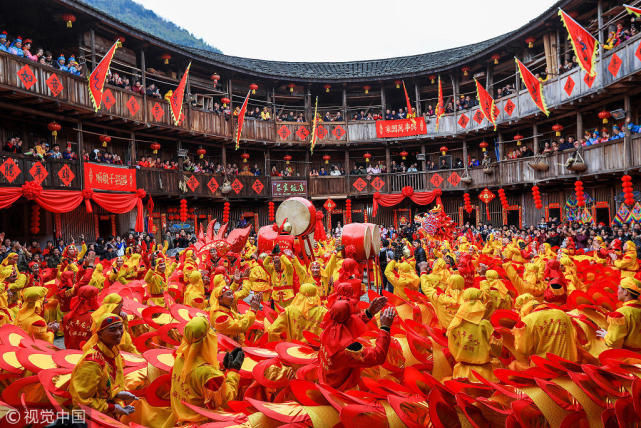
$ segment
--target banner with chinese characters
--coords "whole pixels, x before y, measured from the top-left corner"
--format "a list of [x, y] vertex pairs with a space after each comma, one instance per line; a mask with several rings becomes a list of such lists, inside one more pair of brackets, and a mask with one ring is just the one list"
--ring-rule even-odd
[[425, 121], [423, 117], [417, 117], [417, 118], [394, 120], [380, 120], [376, 121], [376, 128], [377, 138], [391, 138], [412, 136], [419, 135], [423, 135], [427, 133]]
[[275, 179], [272, 183], [272, 197], [277, 198], [297, 196], [307, 196], [307, 182], [304, 180], [286, 180], [276, 181]]
[[102, 164], [88, 163], [84, 163], [84, 186], [89, 189], [96, 190], [107, 190], [132, 192], [136, 192], [136, 170], [132, 168], [111, 166]]

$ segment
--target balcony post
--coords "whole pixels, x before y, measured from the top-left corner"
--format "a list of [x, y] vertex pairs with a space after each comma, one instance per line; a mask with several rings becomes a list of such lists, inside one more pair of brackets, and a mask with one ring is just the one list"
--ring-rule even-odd
[[[78, 133], [77, 131], [78, 149], [78, 159], [80, 170], [84, 172], [83, 157], [82, 155], [84, 150], [83, 135], [83, 125], [81, 121], [77, 121], [77, 127]], [[81, 173], [79, 179], [80, 177], [80, 186], [82, 190], [84, 187], [84, 173]]]
[[[265, 153], [265, 162], [264, 171], [265, 171], [264, 175], [267, 176], [271, 176], [271, 149], [267, 149]], [[270, 188], [270, 192], [271, 194], [271, 190]]]
[[386, 164], [385, 185], [388, 192], [390, 192], [390, 179], [389, 179], [391, 172], [391, 155], [389, 145], [387, 142], [385, 148]]
[[95, 69], [96, 61], [95, 40], [95, 32], [93, 28], [90, 31], [91, 54], [91, 60], [92, 70]]
[[130, 134], [131, 144], [130, 149], [130, 153], [131, 165], [135, 165], [137, 159], [136, 152], [136, 144], [135, 133], [132, 131]]
[[[630, 167], [632, 163], [631, 160], [632, 155], [631, 146], [631, 137], [630, 132], [625, 132], [624, 137], [624, 148], [623, 152], [624, 156], [624, 168], [626, 169]], [[631, 117], [631, 102], [630, 95], [624, 95], [624, 109], [626, 113], [626, 119]]]
[[576, 124], [577, 122], [576, 129], [576, 140], [579, 142], [583, 135], [583, 126], [582, 115], [581, 111], [577, 110], [576, 117]]
[[425, 157], [426, 153], [426, 149], [425, 144], [421, 144], [421, 154], [423, 155], [423, 159], [421, 162], [422, 166], [421, 171], [422, 169], [422, 180], [423, 188], [426, 189], [428, 188], [428, 176], [426, 170], [427, 172], [427, 163]]
[[[345, 150], [344, 162], [345, 164], [344, 168], [345, 168], [346, 177], [349, 177], [350, 171], [349, 163], [350, 163], [349, 151]], [[348, 197], [351, 189], [349, 178], [347, 178], [345, 184], [345, 192]]]
[[221, 147], [221, 160], [224, 168], [226, 168], [227, 162], [227, 157], [226, 146], [224, 142]]
[[538, 131], [538, 127], [536, 123], [535, 122], [532, 126], [533, 140], [533, 149], [532, 149], [535, 154], [539, 154], [539, 142]]
[[380, 94], [382, 114], [383, 114], [383, 118], [385, 117], [386, 107], [386, 100], [384, 87], [385, 86], [381, 85]]
[[598, 0], [597, 5], [597, 17], [598, 33], [599, 51], [599, 55], [598, 59], [599, 63], [599, 72], [602, 77], [604, 73], [604, 64], [603, 57], [604, 53], [603, 44], [603, 0]]
[[503, 159], [504, 147], [503, 140], [504, 142], [503, 135], [503, 134], [499, 132], [498, 135], [498, 140], [499, 148], [498, 153], [499, 159], [497, 159], [497, 162], [499, 162]]
[[463, 163], [467, 170], [468, 160], [468, 155], [467, 140], [465, 137], [463, 140]]
[[[347, 113], [347, 95], [346, 88], [343, 88], [342, 91], [342, 102], [343, 118], [346, 123], [347, 123], [348, 118]], [[349, 138], [349, 131], [348, 133], [348, 140]]]
[[420, 93], [418, 83], [415, 82], [414, 89], [415, 87], [415, 101], [416, 115], [417, 117], [421, 115], [422, 113], [422, 107], [420, 101]]
[[144, 49], [141, 49], [140, 55], [141, 61], [142, 83], [143, 90], [142, 94], [143, 98], [143, 118], [146, 124], [148, 121], [147, 110], [146, 79], [146, 62]]

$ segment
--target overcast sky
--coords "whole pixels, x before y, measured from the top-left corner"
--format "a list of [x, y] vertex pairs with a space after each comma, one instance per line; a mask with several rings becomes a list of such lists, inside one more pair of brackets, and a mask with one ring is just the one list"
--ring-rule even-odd
[[425, 53], [481, 41], [518, 28], [537, 16], [556, 2], [552, 0], [525, 1], [519, 0], [487, 0], [483, 1], [461, 0], [438, 1], [430, 0], [417, 1], [383, 0], [358, 1], [352, 0], [274, 0], [270, 1], [242, 0], [134, 0], [149, 9], [183, 27], [229, 55], [285, 61], [343, 61], [372, 59]]

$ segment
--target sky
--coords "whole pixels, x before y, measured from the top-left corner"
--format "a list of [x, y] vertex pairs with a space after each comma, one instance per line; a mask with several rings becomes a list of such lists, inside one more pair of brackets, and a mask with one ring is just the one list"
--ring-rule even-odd
[[440, 50], [482, 41], [519, 28], [549, 8], [556, 1], [490, 0], [481, 1], [463, 0], [435, 1], [393, 0], [324, 0], [320, 1], [298, 0], [237, 0], [231, 1], [207, 0], [133, 0], [163, 17], [186, 29], [229, 55], [284, 61], [351, 61], [411, 55]]

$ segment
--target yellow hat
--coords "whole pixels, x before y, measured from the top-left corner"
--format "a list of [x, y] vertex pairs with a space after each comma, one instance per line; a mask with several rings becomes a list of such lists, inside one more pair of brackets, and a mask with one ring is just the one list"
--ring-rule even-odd
[[638, 280], [634, 278], [626, 277], [628, 278], [623, 278], [620, 283], [620, 287], [627, 290], [631, 291], [637, 294], [641, 294], [641, 281]]

